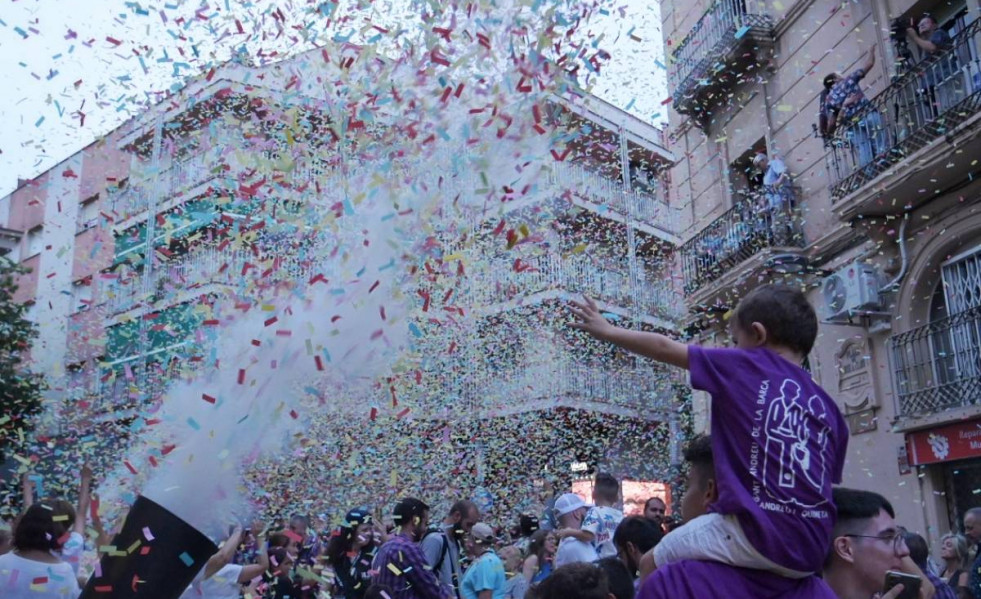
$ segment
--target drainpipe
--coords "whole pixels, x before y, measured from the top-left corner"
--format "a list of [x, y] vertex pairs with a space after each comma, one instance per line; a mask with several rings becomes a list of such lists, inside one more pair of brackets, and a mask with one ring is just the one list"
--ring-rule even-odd
[[879, 291], [890, 291], [897, 288], [907, 271], [908, 267], [908, 256], [905, 233], [909, 219], [909, 213], [906, 213], [900, 226], [898, 242], [901, 260], [901, 265], [899, 273], [890, 281], [883, 286]]

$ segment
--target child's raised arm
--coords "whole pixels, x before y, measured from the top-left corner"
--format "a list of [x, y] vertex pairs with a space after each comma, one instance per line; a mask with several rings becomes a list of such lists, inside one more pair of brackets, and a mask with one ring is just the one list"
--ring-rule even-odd
[[628, 351], [665, 363], [687, 369], [689, 367], [688, 346], [658, 333], [635, 331], [614, 326], [603, 317], [595, 303], [591, 298], [584, 296], [584, 303], [572, 301], [571, 311], [580, 321], [571, 324], [572, 327], [585, 331], [598, 339], [610, 342]]

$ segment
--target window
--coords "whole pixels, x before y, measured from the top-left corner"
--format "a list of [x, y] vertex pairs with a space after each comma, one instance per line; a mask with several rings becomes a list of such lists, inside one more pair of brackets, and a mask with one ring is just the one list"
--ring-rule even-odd
[[40, 254], [43, 248], [43, 226], [38, 226], [27, 232], [27, 256], [30, 257]]
[[91, 307], [93, 294], [92, 281], [91, 277], [77, 281], [72, 285], [72, 312], [78, 312], [83, 311]]
[[99, 209], [98, 194], [85, 200], [80, 204], [77, 219], [77, 232], [81, 232], [90, 228], [97, 226], [99, 221]]
[[941, 280], [932, 297], [930, 308], [930, 331], [924, 357], [929, 356], [928, 368], [924, 367], [925, 377], [944, 392], [943, 405], [957, 405], [969, 395], [974, 381], [981, 379], [981, 248], [975, 248], [969, 252], [957, 256], [943, 264], [941, 270]]

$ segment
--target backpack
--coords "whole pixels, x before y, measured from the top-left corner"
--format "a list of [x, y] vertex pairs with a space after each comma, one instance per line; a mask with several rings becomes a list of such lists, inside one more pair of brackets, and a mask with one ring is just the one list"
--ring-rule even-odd
[[[449, 550], [449, 540], [444, 530], [436, 528], [430, 528], [423, 537], [423, 541], [431, 535], [436, 534], [441, 535], [441, 548], [439, 557], [436, 562], [432, 565], [432, 571], [438, 576]], [[459, 583], [455, 569], [451, 567], [451, 580], [455, 594], [459, 599]]]

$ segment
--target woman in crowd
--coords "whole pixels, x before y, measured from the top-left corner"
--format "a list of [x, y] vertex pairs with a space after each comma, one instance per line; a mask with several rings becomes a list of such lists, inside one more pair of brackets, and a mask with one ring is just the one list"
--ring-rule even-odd
[[460, 594], [463, 599], [504, 599], [507, 586], [504, 564], [494, 551], [495, 537], [493, 529], [487, 524], [481, 522], [474, 524], [467, 538], [466, 547], [468, 554], [473, 561], [464, 573], [460, 586]]
[[371, 580], [370, 568], [379, 544], [379, 535], [375, 529], [371, 516], [366, 510], [355, 509], [348, 512], [344, 522], [330, 540], [325, 551], [326, 558], [335, 575], [336, 595], [340, 595], [347, 599], [363, 599]]
[[298, 599], [302, 591], [301, 585], [296, 582], [292, 576], [293, 568], [296, 562], [298, 551], [296, 542], [283, 533], [275, 533], [269, 537], [268, 559], [269, 569], [266, 574], [269, 584], [264, 595], [268, 599]]
[[948, 533], [942, 537], [940, 556], [944, 563], [944, 569], [941, 574], [941, 578], [946, 581], [949, 586], [957, 591], [960, 597], [962, 593], [961, 589], [968, 587], [968, 565], [969, 555], [967, 539], [962, 535], [953, 533]]
[[552, 572], [552, 563], [557, 546], [553, 531], [541, 529], [532, 534], [528, 550], [528, 555], [523, 564], [523, 573], [526, 580], [530, 584], [536, 584], [547, 577]]
[[80, 593], [80, 587], [71, 566], [55, 554], [62, 550], [62, 544], [68, 536], [69, 528], [63, 521], [55, 521], [56, 513], [53, 506], [43, 503], [35, 503], [28, 508], [15, 525], [13, 535], [13, 551], [0, 556], [0, 586], [4, 599], [75, 599]]

